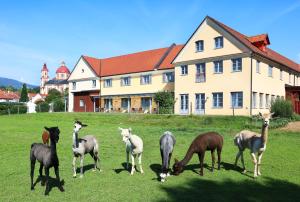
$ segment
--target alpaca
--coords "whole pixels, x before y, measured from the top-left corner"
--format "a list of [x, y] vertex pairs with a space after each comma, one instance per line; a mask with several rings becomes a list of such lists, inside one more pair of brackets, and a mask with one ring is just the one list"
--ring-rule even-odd
[[163, 182], [164, 182], [166, 177], [169, 176], [168, 169], [169, 171], [170, 160], [172, 155], [173, 149], [176, 143], [176, 140], [172, 133], [168, 131], [167, 131], [161, 136], [160, 141], [160, 149], [162, 161], [162, 172], [160, 175], [162, 183]]
[[85, 124], [83, 124], [79, 121], [75, 121], [74, 127], [73, 138], [73, 156], [74, 154], [72, 166], [73, 164], [73, 177], [76, 177], [76, 161], [79, 156], [80, 158], [80, 178], [84, 177], [83, 176], [83, 167], [84, 155], [88, 153], [91, 155], [94, 160], [94, 170], [95, 172], [98, 168], [97, 164], [100, 160], [98, 156], [98, 143], [97, 139], [93, 136], [91, 135], [87, 135], [81, 138], [78, 138], [78, 133], [81, 128], [88, 126]]
[[58, 127], [53, 127], [49, 128], [45, 127], [45, 128], [49, 133], [51, 142], [50, 147], [44, 144], [38, 143], [33, 143], [31, 146], [30, 154], [31, 168], [31, 190], [35, 189], [34, 188], [33, 181], [35, 163], [37, 159], [40, 163], [40, 167], [39, 172], [41, 179], [42, 177], [42, 170], [44, 166], [45, 168], [46, 181], [46, 186], [45, 195], [48, 195], [50, 190], [48, 181], [49, 177], [49, 168], [54, 167], [56, 178], [59, 183], [59, 190], [64, 191], [59, 175], [59, 162], [56, 150], [56, 143], [58, 143], [60, 130], [59, 131]]
[[44, 131], [42, 135], [42, 139], [43, 143], [49, 145], [49, 139], [50, 137], [48, 132], [46, 131]]
[[175, 175], [179, 175], [183, 171], [183, 167], [189, 162], [192, 157], [193, 153], [197, 153], [199, 158], [200, 164], [200, 175], [203, 176], [203, 163], [206, 149], [211, 151], [212, 163], [212, 172], [214, 168], [215, 158], [214, 152], [216, 148], [217, 149], [218, 159], [218, 170], [220, 170], [221, 153], [223, 144], [223, 137], [219, 134], [215, 132], [209, 132], [207, 133], [201, 134], [196, 137], [191, 144], [183, 160], [179, 161], [176, 158], [173, 166], [173, 170]]
[[128, 162], [129, 164], [129, 154], [130, 152], [132, 165], [131, 171], [131, 175], [133, 175], [135, 170], [135, 158], [137, 155], [140, 168], [140, 172], [143, 174], [144, 172], [142, 168], [142, 160], [143, 146], [143, 142], [141, 138], [139, 136], [132, 134], [132, 132], [131, 128], [125, 129], [119, 127], [120, 132], [121, 130], [121, 135], [126, 145], [126, 166], [127, 170], [129, 167]]
[[[262, 130], [261, 134], [254, 132], [246, 130], [244, 130], [240, 132], [236, 135], [234, 139], [234, 143], [238, 148], [239, 150], [236, 156], [235, 165], [236, 167], [237, 165], [238, 160], [241, 156], [241, 160], [243, 167], [243, 172], [246, 173], [245, 165], [244, 164], [243, 152], [247, 147], [250, 151], [250, 152], [254, 165], [254, 178], [255, 178], [259, 175], [261, 175], [260, 169], [262, 156], [263, 152], [266, 150], [266, 146], [268, 138], [268, 129], [271, 117], [272, 118], [273, 113], [261, 115], [263, 114], [259, 113], [260, 118], [262, 118]], [[257, 159], [256, 157], [256, 153], [258, 154]]]

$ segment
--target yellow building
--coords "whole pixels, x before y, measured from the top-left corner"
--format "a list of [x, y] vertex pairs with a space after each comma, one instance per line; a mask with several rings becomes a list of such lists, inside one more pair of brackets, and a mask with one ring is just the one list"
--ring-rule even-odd
[[188, 40], [173, 62], [175, 66], [175, 114], [186, 114], [237, 115], [250, 115], [269, 111], [270, 103], [278, 97], [285, 97], [286, 93], [285, 86], [299, 86], [299, 82], [300, 70], [299, 65], [267, 47], [270, 43], [268, 35], [264, 34], [248, 37], [217, 21], [210, 17], [206, 17]]

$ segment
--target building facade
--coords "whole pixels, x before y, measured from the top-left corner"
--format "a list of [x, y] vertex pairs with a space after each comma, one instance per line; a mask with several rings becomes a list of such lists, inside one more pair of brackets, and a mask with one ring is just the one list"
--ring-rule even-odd
[[61, 92], [62, 93], [64, 93], [66, 89], [67, 89], [69, 85], [67, 79], [69, 78], [70, 74], [71, 73], [63, 61], [60, 66], [61, 67], [58, 67], [56, 71], [56, 75], [53, 79], [49, 80], [49, 71], [47, 67], [46, 62], [43, 66], [41, 72], [41, 79], [40, 90], [40, 94], [45, 95], [47, 95], [50, 89], [55, 89]]
[[175, 114], [250, 115], [260, 112], [268, 112], [272, 101], [279, 97], [286, 98], [286, 87], [300, 86], [300, 69], [299, 65], [269, 48], [270, 42], [268, 35], [264, 34], [248, 37], [219, 22], [212, 18], [207, 16], [184, 45], [173, 45], [169, 47], [109, 58], [99, 59], [86, 56], [82, 56], [77, 63], [69, 78], [69, 111], [83, 112], [90, 111], [100, 111], [133, 112], [152, 113], [158, 110], [152, 96], [159, 91], [167, 91], [174, 92], [175, 105], [174, 110]]

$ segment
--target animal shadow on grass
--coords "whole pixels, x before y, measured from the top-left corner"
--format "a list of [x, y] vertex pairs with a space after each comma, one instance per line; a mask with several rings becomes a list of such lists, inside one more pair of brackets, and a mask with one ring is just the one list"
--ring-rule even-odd
[[[300, 185], [292, 183], [282, 180], [280, 180], [268, 177], [261, 177], [260, 181], [249, 179], [239, 181], [228, 179], [230, 178], [219, 180], [210, 180], [202, 178], [195, 178], [186, 183], [177, 185], [173, 187], [165, 186], [160, 187], [167, 195], [167, 201], [199, 201], [199, 196], [201, 196], [201, 201], [270, 201], [295, 201], [299, 200], [300, 196]], [[156, 200], [159, 201], [166, 201], [166, 198]]]
[[[62, 192], [65, 190], [61, 189], [60, 185], [56, 178], [52, 178], [50, 175], [48, 179], [49, 187], [49, 192], [47, 193], [50, 193], [53, 187], [56, 187]], [[45, 187], [46, 189], [45, 182], [46, 177], [44, 176], [38, 176], [38, 177], [34, 183], [33, 185], [34, 187], [39, 183], [41, 183], [41, 186]], [[60, 180], [62, 181], [60, 182], [62, 187], [65, 185], [65, 181], [64, 180]]]
[[125, 162], [121, 164], [123, 168], [113, 169], [115, 172], [116, 173], [118, 174], [122, 172], [123, 171], [131, 172], [129, 170], [132, 166], [132, 165], [130, 162], [128, 165], [128, 170], [126, 167], [126, 163]]
[[160, 181], [160, 176], [161, 168], [161, 164], [152, 164], [149, 166], [152, 171], [156, 174], [156, 178], [152, 178], [152, 180], [155, 180]]
[[[87, 164], [89, 165], [84, 165], [83, 168], [83, 173], [87, 172], [86, 171], [94, 169], [94, 164]], [[77, 167], [76, 169], [76, 173], [80, 173], [80, 167]]]
[[243, 169], [241, 167], [237, 166], [236, 166], [233, 164], [227, 163], [225, 162], [221, 162], [221, 168], [223, 168], [228, 171], [230, 171], [230, 170], [238, 172], [245, 176], [249, 177], [250, 178], [254, 178], [253, 175], [249, 175], [248, 173], [253, 174], [253, 172], [251, 171], [247, 171], [247, 173], [243, 173]]

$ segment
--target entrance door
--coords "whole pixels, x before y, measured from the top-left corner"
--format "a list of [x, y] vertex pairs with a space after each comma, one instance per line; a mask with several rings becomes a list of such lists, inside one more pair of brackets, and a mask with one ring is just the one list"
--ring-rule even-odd
[[188, 105], [189, 101], [188, 94], [181, 94], [180, 97], [180, 113], [183, 114], [188, 114]]
[[151, 104], [151, 98], [149, 97], [142, 97], [141, 100], [141, 106], [144, 113], [147, 109], [148, 112], [150, 112]]
[[121, 101], [121, 105], [122, 111], [127, 110], [128, 113], [130, 110], [131, 102], [130, 98], [122, 98]]
[[112, 110], [112, 99], [104, 99], [104, 106], [105, 112], [108, 112]]
[[94, 97], [94, 112], [99, 112], [100, 103], [99, 102], [99, 97]]
[[203, 93], [199, 93], [201, 94], [196, 94], [196, 98], [195, 102], [196, 100], [195, 107], [195, 113], [198, 114], [205, 114], [205, 94]]

